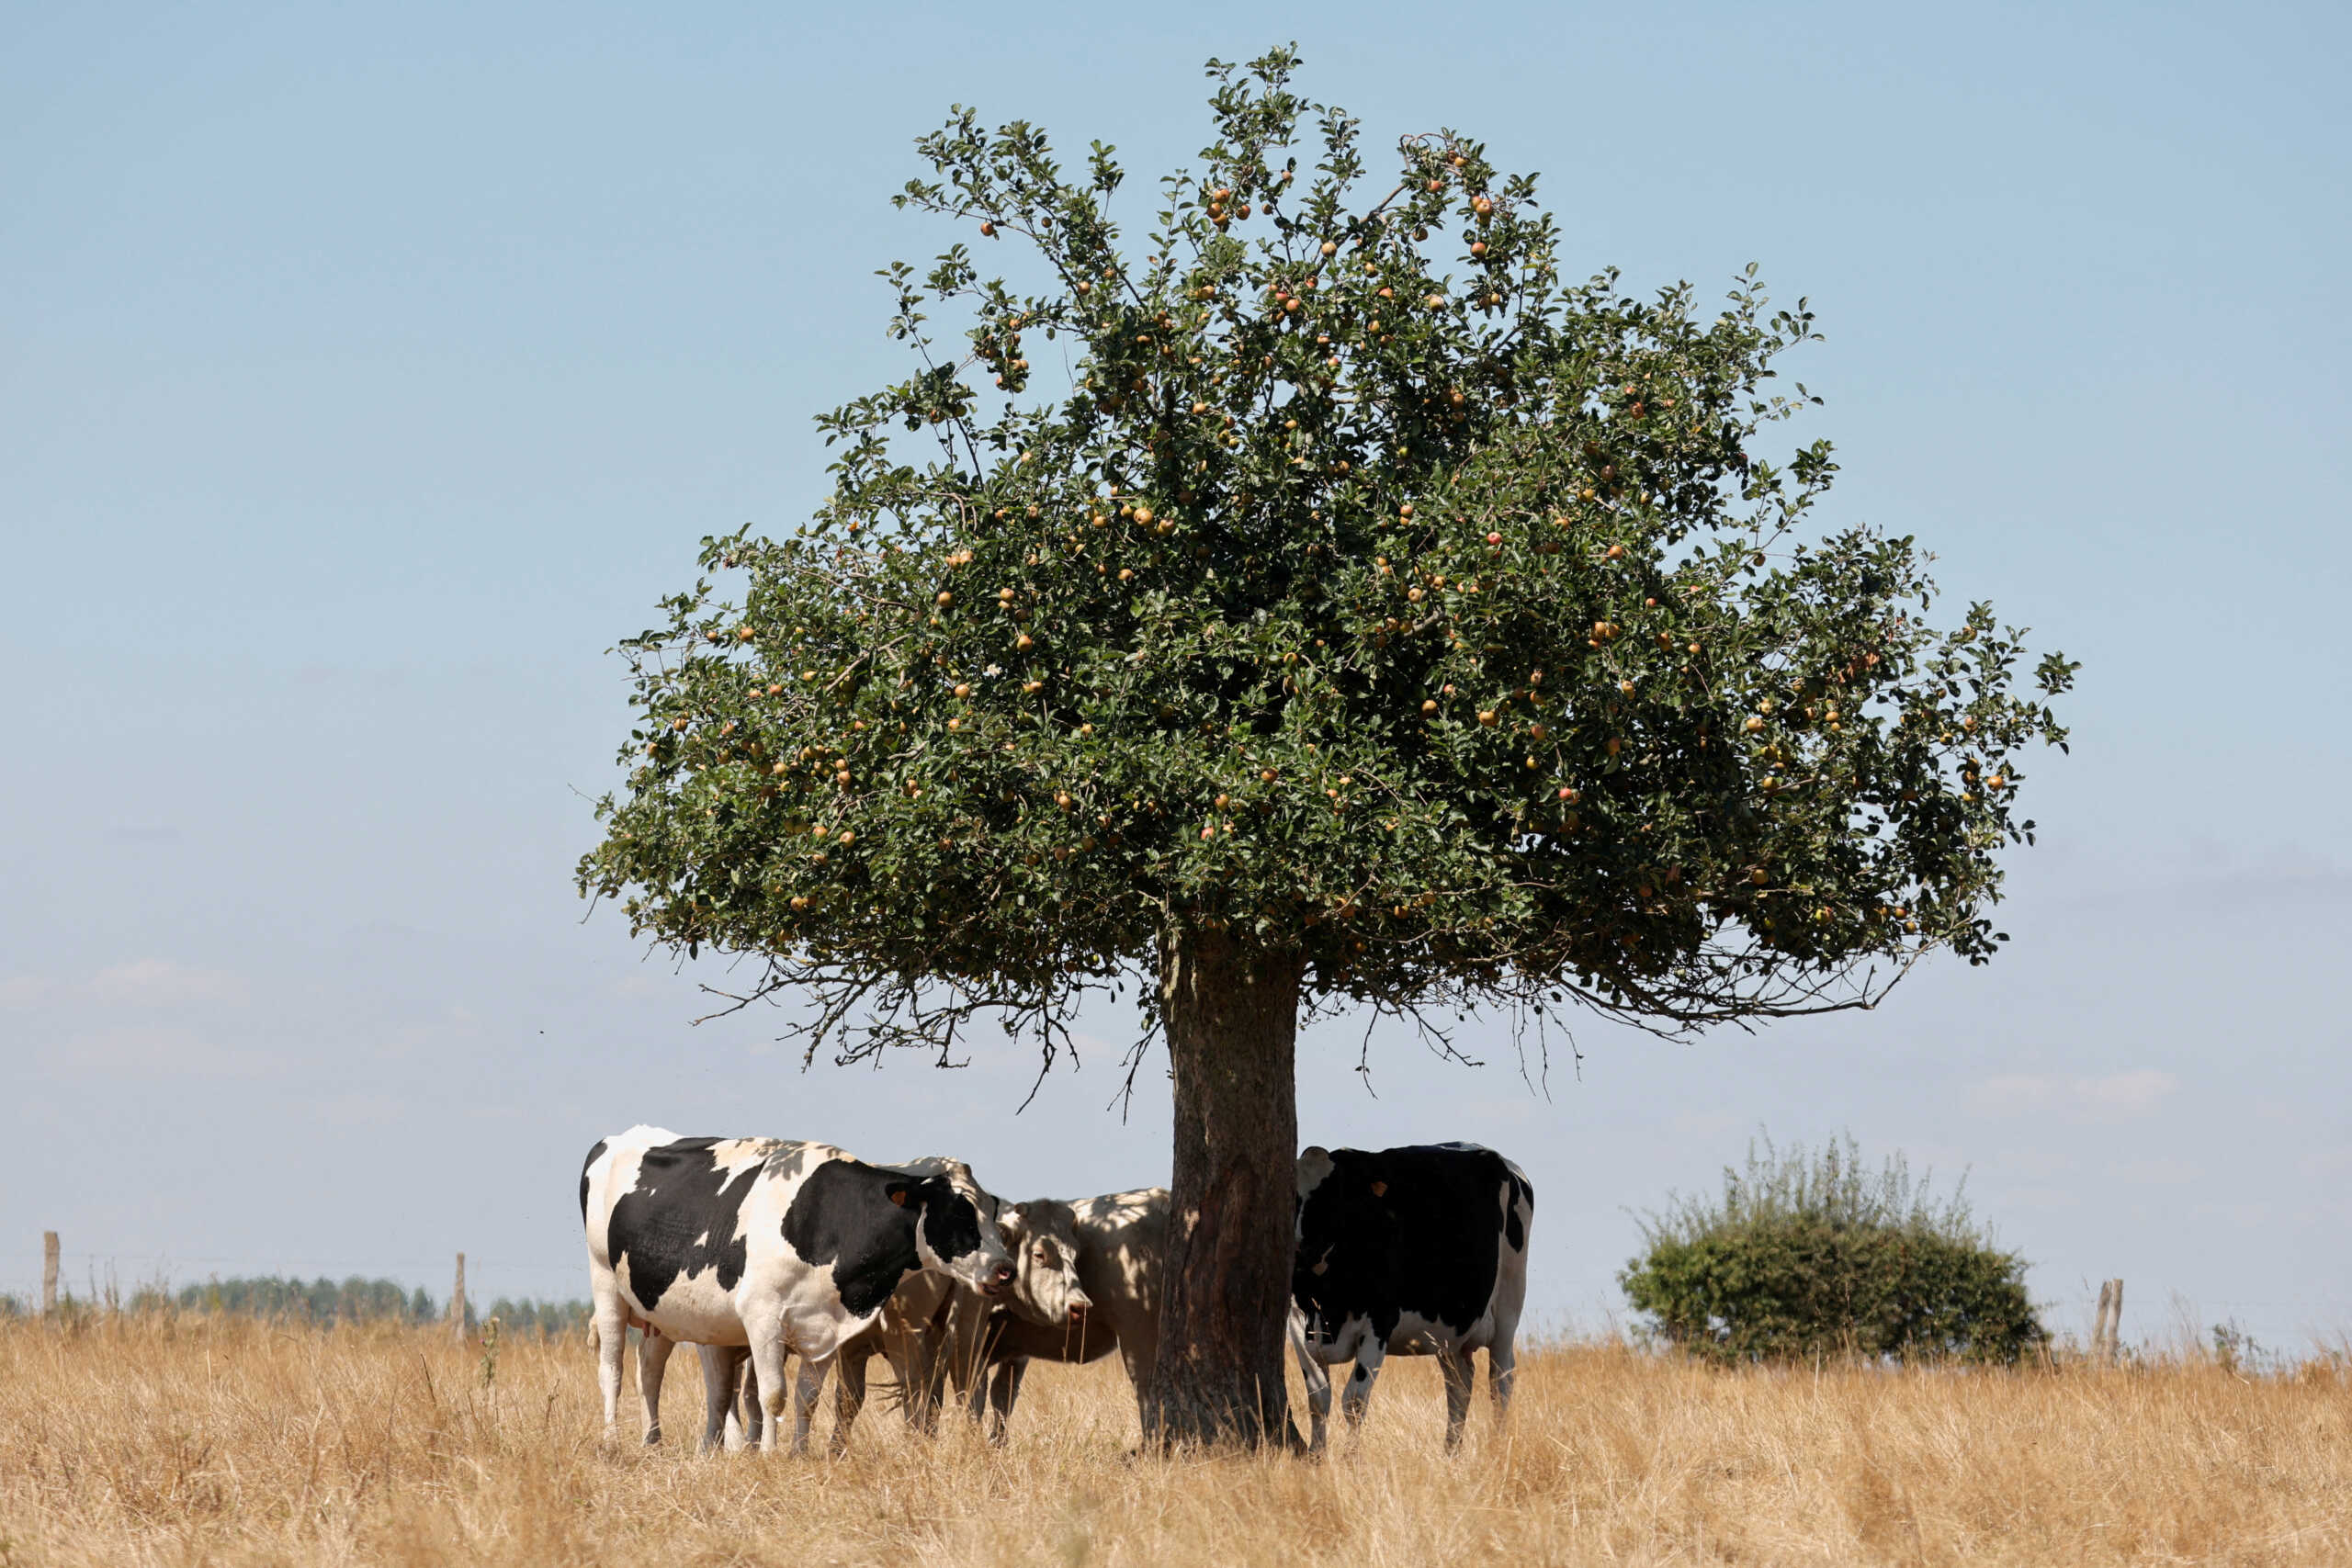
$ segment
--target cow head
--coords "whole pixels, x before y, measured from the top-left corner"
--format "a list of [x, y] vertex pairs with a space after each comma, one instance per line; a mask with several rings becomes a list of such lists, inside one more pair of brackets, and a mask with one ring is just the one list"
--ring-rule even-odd
[[1051, 1200], [1035, 1200], [1013, 1205], [1001, 1215], [1001, 1230], [1015, 1259], [1017, 1272], [1008, 1304], [1016, 1314], [1046, 1326], [1058, 1328], [1083, 1324], [1093, 1304], [1079, 1280], [1075, 1211], [1069, 1204]]
[[1341, 1255], [1350, 1231], [1360, 1225], [1363, 1209], [1377, 1203], [1387, 1189], [1362, 1155], [1351, 1153], [1345, 1167], [1323, 1147], [1310, 1146], [1298, 1156], [1293, 1298], [1305, 1315], [1306, 1332], [1311, 1340], [1324, 1339], [1334, 1330], [1337, 1313], [1326, 1312], [1327, 1286], [1340, 1282], [1331, 1278], [1335, 1266], [1344, 1274], [1351, 1260]]
[[961, 1162], [942, 1162], [937, 1173], [893, 1183], [889, 1190], [891, 1201], [916, 1213], [915, 1245], [921, 1268], [953, 1278], [990, 1297], [1001, 1296], [1011, 1285], [1017, 1271], [992, 1214], [997, 1203], [979, 1189]]

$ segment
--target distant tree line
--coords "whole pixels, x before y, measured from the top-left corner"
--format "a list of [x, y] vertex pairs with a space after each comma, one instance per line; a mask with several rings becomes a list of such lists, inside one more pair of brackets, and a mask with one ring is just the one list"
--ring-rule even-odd
[[132, 1310], [175, 1306], [180, 1310], [308, 1320], [320, 1323], [433, 1322], [442, 1317], [442, 1307], [422, 1286], [412, 1290], [390, 1279], [370, 1280], [354, 1275], [339, 1282], [322, 1276], [312, 1281], [267, 1276], [217, 1279], [182, 1288], [175, 1294], [153, 1286], [135, 1292], [129, 1303]]
[[[368, 1279], [355, 1275], [339, 1281], [323, 1277], [312, 1280], [268, 1276], [216, 1279], [175, 1290], [160, 1285], [141, 1286], [120, 1300], [121, 1310], [137, 1313], [172, 1310], [304, 1321], [323, 1325], [367, 1323], [435, 1324], [446, 1322], [446, 1303], [421, 1287], [411, 1288], [390, 1279]], [[477, 1328], [486, 1316], [497, 1317], [503, 1337], [521, 1335], [555, 1336], [583, 1331], [592, 1311], [585, 1301], [544, 1301], [500, 1297], [491, 1303], [486, 1314], [473, 1300], [467, 1303], [467, 1325]], [[0, 1321], [33, 1315], [38, 1308], [24, 1298], [0, 1293]]]
[[502, 1335], [510, 1337], [522, 1334], [534, 1334], [548, 1337], [583, 1333], [591, 1316], [591, 1304], [584, 1301], [560, 1301], [511, 1300], [501, 1297], [492, 1303], [491, 1315], [500, 1320]]

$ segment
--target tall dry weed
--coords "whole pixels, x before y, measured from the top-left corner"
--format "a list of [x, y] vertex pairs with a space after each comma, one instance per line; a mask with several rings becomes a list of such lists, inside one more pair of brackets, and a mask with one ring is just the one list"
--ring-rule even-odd
[[992, 1450], [959, 1420], [928, 1441], [871, 1404], [846, 1460], [698, 1456], [699, 1379], [683, 1359], [665, 1392], [663, 1449], [639, 1448], [631, 1391], [620, 1444], [601, 1443], [593, 1359], [584, 1344], [510, 1338], [486, 1387], [480, 1356], [435, 1333], [390, 1327], [321, 1330], [170, 1314], [96, 1321], [68, 1331], [29, 1323], [0, 1326], [0, 1565], [24, 1564], [981, 1564], [1860, 1563], [2352, 1562], [2352, 1392], [2331, 1371], [2252, 1379], [2191, 1358], [2123, 1371], [1708, 1371], [1609, 1346], [1553, 1348], [1524, 1356], [1513, 1424], [1498, 1435], [1482, 1407], [1462, 1456], [1443, 1456], [1442, 1394], [1431, 1365], [1392, 1361], [1363, 1440], [1316, 1464], [1279, 1456], [1136, 1460], [1134, 1404], [1114, 1368], [1033, 1370], [1009, 1446]]

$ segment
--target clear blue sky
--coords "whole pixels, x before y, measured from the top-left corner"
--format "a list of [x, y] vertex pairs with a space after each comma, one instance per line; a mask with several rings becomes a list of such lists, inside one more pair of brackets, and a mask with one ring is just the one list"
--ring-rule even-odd
[[1927, 974], [1880, 1013], [1669, 1046], [1595, 1027], [1542, 1099], [1502, 1066], [1469, 1073], [1376, 1037], [1374, 1100], [1354, 1079], [1356, 1031], [1319, 1033], [1304, 1050], [1302, 1132], [1326, 1144], [1478, 1137], [1521, 1157], [1540, 1185], [1536, 1305], [1595, 1323], [1637, 1237], [1628, 1212], [1711, 1181], [1755, 1127], [1811, 1139], [1842, 1129], [1970, 1182], [2064, 1329], [2086, 1321], [2086, 1280], [2126, 1276], [2134, 1333], [2233, 1316], [2273, 1341], [2352, 1330], [2352, 1032], [2339, 989], [2352, 922], [2345, 666], [2352, 129], [2343, 7], [1496, 6], [1458, 21], [1423, 6], [1135, 8], [16, 7], [0, 25], [0, 624], [13, 716], [0, 786], [0, 1290], [28, 1288], [45, 1225], [63, 1231], [72, 1277], [383, 1271], [445, 1288], [448, 1252], [472, 1253], [477, 1290], [580, 1293], [572, 1170], [593, 1137], [632, 1122], [831, 1138], [876, 1155], [961, 1152], [1007, 1196], [1085, 1193], [1165, 1177], [1165, 1083], [1149, 1083], [1129, 1125], [1102, 1111], [1130, 1019], [1107, 1007], [1090, 1021], [1102, 1051], [1016, 1119], [1029, 1064], [1006, 1051], [959, 1073], [800, 1071], [756, 1018], [691, 1029], [697, 977], [642, 958], [607, 911], [582, 923], [569, 876], [628, 720], [612, 645], [688, 579], [702, 534], [801, 518], [822, 481], [811, 413], [899, 370], [873, 269], [948, 238], [887, 203], [951, 101], [1122, 147], [1136, 199], [1205, 139], [1199, 62], [1297, 39], [1310, 92], [1361, 114], [1372, 142], [1452, 125], [1544, 175], [1573, 256], [1647, 287], [1760, 263], [1781, 297], [1811, 296], [1828, 335], [1801, 366], [1845, 468], [1832, 515], [1917, 534], [1939, 552], [1949, 604], [1980, 595], [2085, 663], [2075, 754], [2034, 768], [2026, 791], [2044, 842], [2017, 860], [2002, 961]]

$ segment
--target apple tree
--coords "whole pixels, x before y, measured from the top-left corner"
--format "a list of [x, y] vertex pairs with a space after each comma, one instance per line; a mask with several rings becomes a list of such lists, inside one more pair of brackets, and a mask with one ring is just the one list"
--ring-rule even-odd
[[885, 271], [909, 375], [826, 414], [831, 493], [791, 534], [706, 540], [701, 581], [664, 603], [664, 624], [626, 642], [639, 720], [579, 880], [660, 945], [750, 959], [748, 996], [790, 998], [805, 1048], [851, 1060], [906, 1045], [947, 1054], [983, 1015], [1055, 1052], [1083, 994], [1133, 984], [1173, 1077], [1175, 1216], [1152, 1410], [1163, 1440], [1258, 1439], [1287, 1430], [1282, 1360], [1292, 1248], [1295, 1036], [1302, 1016], [1358, 1007], [1439, 1020], [1472, 1008], [1594, 1012], [1671, 1033], [1871, 1003], [1928, 953], [1989, 957], [2002, 847], [2032, 836], [2017, 811], [2024, 749], [2064, 737], [2049, 705], [2075, 667], [2052, 654], [2020, 692], [2025, 645], [1980, 604], [1940, 625], [1914, 540], [1815, 519], [1837, 468], [1826, 441], [1768, 457], [1770, 429], [1815, 400], [1775, 379], [1781, 355], [1814, 335], [1807, 310], [1772, 310], [1750, 268], [1716, 310], [1684, 286], [1636, 299], [1611, 274], [1572, 279], [1534, 184], [1452, 131], [1407, 138], [1375, 180], [1353, 118], [1294, 93], [1295, 53], [1279, 50], [1244, 68], [1211, 62], [1213, 137], [1195, 168], [1167, 177], [1140, 245], [1112, 217], [1124, 172], [1102, 144], [1071, 170], [1027, 123], [989, 131], [964, 108], [917, 144], [933, 172], [897, 199], [962, 230], [932, 268]]

